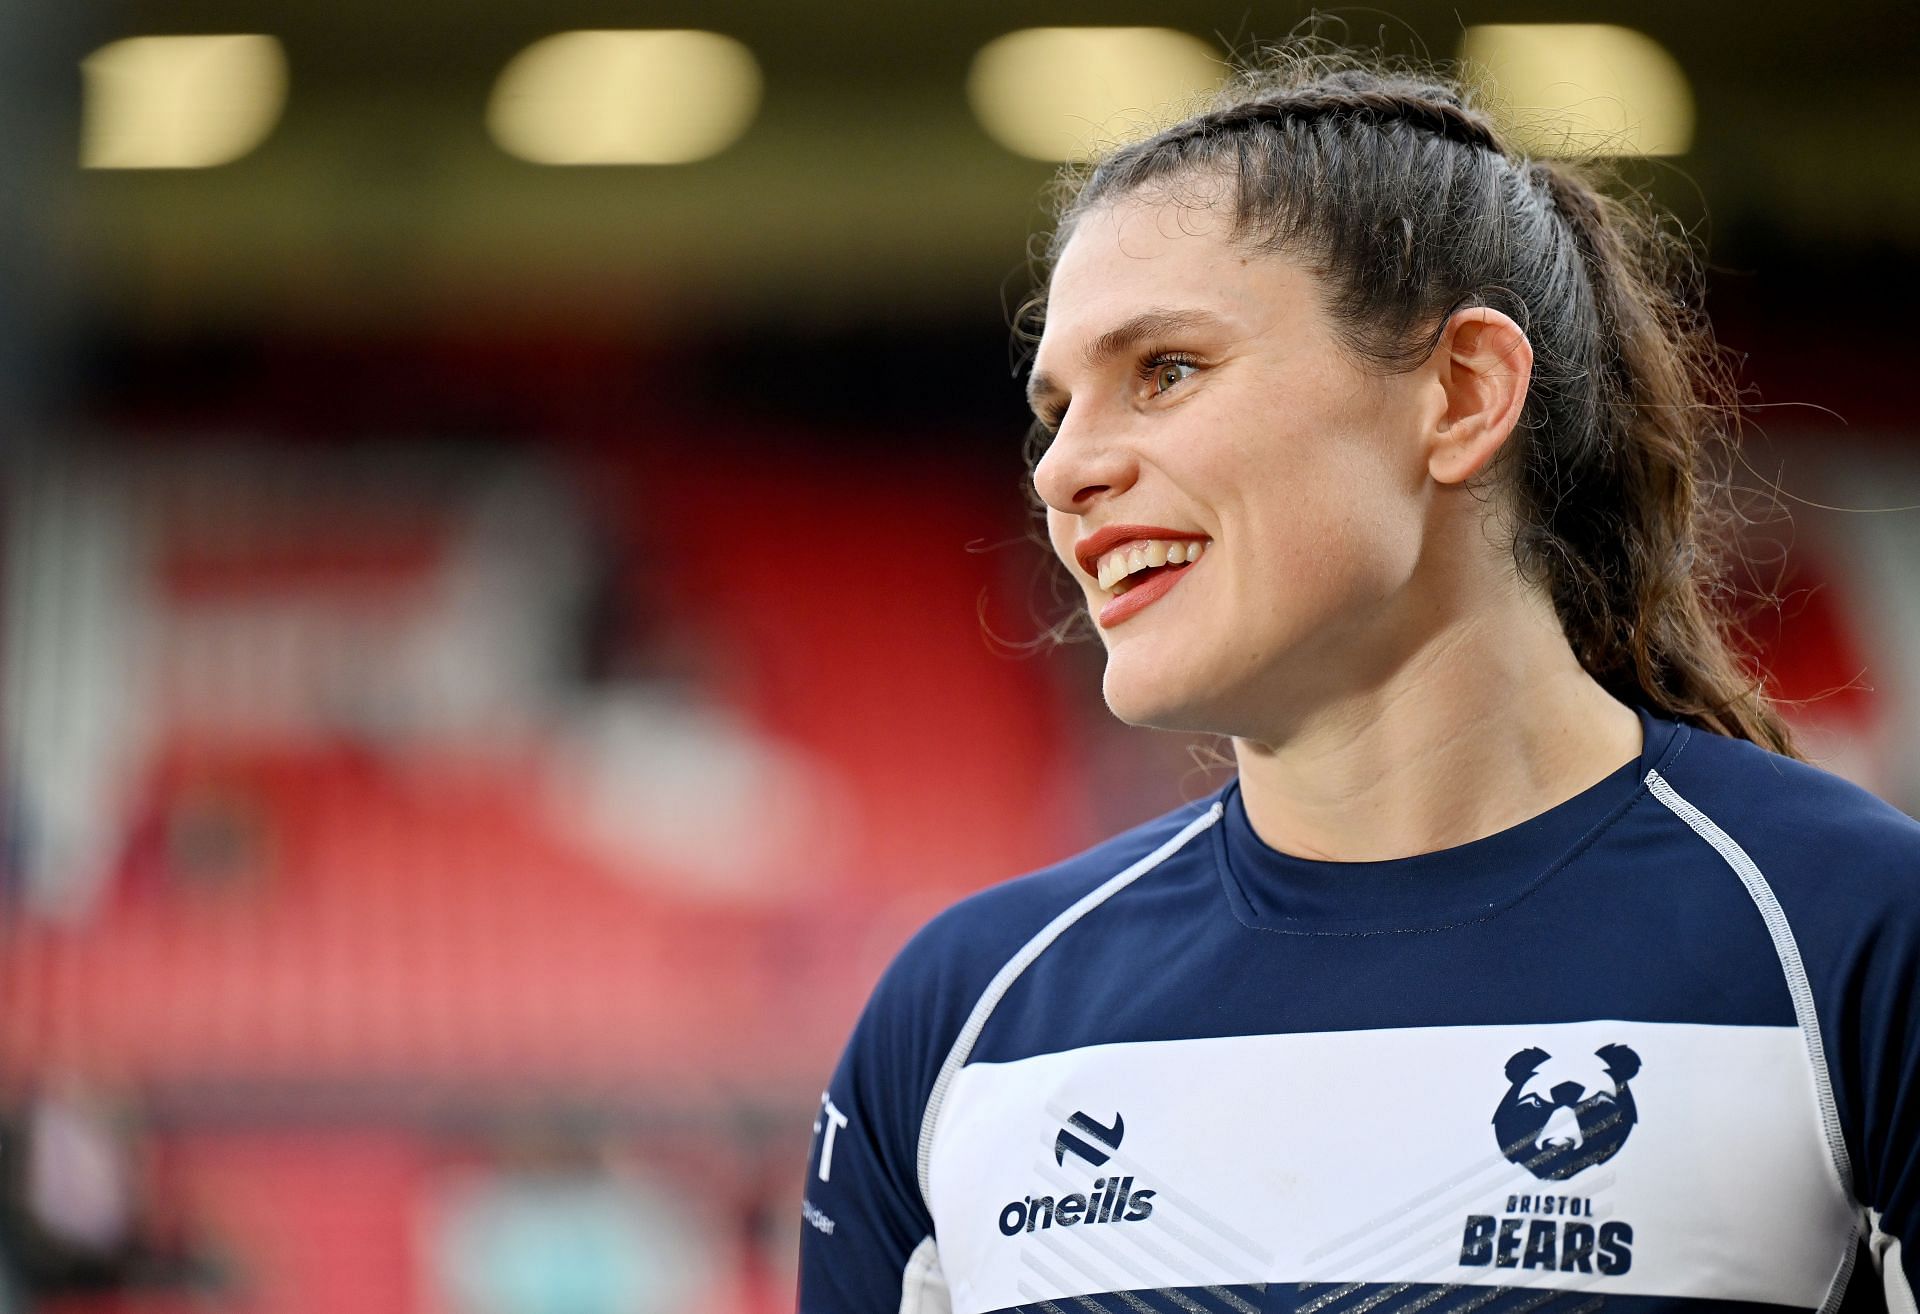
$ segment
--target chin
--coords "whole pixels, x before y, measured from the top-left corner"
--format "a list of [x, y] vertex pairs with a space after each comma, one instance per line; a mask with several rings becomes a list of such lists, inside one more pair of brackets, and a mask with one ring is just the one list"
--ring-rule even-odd
[[1103, 697], [1110, 712], [1120, 721], [1137, 727], [1188, 732], [1211, 733], [1215, 728], [1192, 669], [1149, 669], [1149, 663], [1138, 660], [1143, 654], [1119, 656], [1109, 653], [1103, 684]]
[[[1102, 688], [1106, 706], [1117, 719], [1134, 726], [1189, 734], [1226, 736], [1265, 742], [1287, 718], [1302, 711], [1297, 695], [1316, 685], [1312, 677], [1300, 671], [1301, 662], [1267, 649], [1240, 662], [1210, 656], [1210, 645], [1199, 635], [1175, 635], [1168, 644], [1130, 640], [1108, 651]], [[1307, 671], [1328, 666], [1326, 654], [1307, 654]]]

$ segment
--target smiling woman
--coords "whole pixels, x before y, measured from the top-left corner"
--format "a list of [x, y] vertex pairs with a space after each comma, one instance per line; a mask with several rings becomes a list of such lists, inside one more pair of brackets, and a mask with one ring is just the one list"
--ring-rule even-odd
[[1512, 151], [1457, 84], [1318, 51], [1249, 75], [1213, 108], [1111, 155], [1076, 181], [1049, 252], [1029, 391], [1040, 431], [1033, 476], [1053, 544], [1106, 648], [1106, 701], [1125, 722], [1230, 735], [1238, 777], [1211, 797], [948, 910], [913, 939], [879, 985], [823, 1101], [804, 1210], [801, 1308], [807, 1314], [953, 1310], [1517, 1310], [1598, 1297], [1638, 1310], [1912, 1308], [1920, 1179], [1920, 825], [1794, 757], [1785, 727], [1728, 644], [1715, 600], [1711, 461], [1728, 437], [1710, 338], [1684, 305], [1676, 250], [1576, 169]]

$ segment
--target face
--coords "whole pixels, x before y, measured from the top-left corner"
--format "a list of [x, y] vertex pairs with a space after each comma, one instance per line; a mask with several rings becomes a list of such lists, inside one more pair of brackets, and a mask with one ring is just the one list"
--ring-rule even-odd
[[1340, 350], [1319, 305], [1315, 276], [1285, 257], [1242, 249], [1207, 210], [1124, 199], [1083, 216], [1057, 263], [1030, 389], [1036, 413], [1055, 434], [1034, 472], [1054, 548], [1081, 587], [1108, 653], [1104, 690], [1110, 709], [1126, 722], [1260, 739], [1393, 660], [1418, 608], [1409, 587], [1420, 561], [1431, 482], [1419, 433], [1431, 395], [1418, 373], [1388, 377], [1363, 369]]

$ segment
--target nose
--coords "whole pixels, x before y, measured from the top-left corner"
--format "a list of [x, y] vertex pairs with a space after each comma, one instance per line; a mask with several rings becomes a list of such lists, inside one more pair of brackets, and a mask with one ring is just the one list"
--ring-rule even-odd
[[1066, 514], [1084, 514], [1101, 496], [1117, 494], [1130, 487], [1137, 477], [1137, 461], [1124, 443], [1099, 433], [1090, 418], [1084, 419], [1070, 414], [1034, 466], [1033, 479], [1037, 494], [1052, 510]]
[[1577, 1149], [1584, 1142], [1577, 1116], [1571, 1108], [1562, 1106], [1555, 1109], [1538, 1136], [1536, 1143], [1540, 1149]]

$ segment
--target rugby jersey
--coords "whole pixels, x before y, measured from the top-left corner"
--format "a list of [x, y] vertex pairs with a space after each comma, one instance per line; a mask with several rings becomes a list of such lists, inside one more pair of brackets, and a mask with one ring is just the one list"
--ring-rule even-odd
[[1252, 831], [1236, 784], [1047, 869], [972, 895], [922, 928], [883, 975], [821, 1100], [802, 1202], [800, 1314], [985, 1314], [1015, 1310], [1387, 1314], [1393, 1311], [1913, 1310], [1920, 1251], [1920, 824], [1838, 778], [1751, 745], [1643, 714], [1643, 755], [1572, 799], [1515, 827], [1455, 848], [1388, 862], [1319, 863], [1276, 852]]

